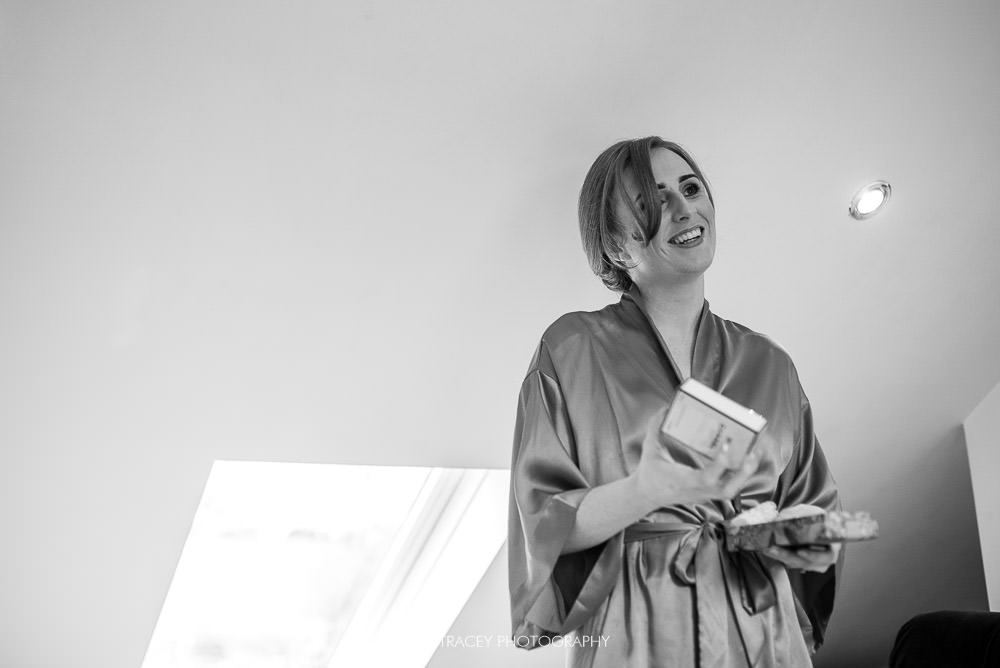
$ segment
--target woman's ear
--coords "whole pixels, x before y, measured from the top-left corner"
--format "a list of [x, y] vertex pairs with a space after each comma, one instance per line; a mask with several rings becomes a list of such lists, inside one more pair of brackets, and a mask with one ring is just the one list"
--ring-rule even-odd
[[632, 258], [626, 247], [616, 251], [612, 251], [609, 253], [609, 257], [612, 261], [619, 266], [628, 266], [634, 263], [633, 262]]
[[634, 223], [630, 225], [620, 226], [614, 233], [617, 248], [610, 249], [607, 253], [609, 259], [620, 267], [629, 267], [635, 264], [632, 255], [642, 244], [642, 236]]

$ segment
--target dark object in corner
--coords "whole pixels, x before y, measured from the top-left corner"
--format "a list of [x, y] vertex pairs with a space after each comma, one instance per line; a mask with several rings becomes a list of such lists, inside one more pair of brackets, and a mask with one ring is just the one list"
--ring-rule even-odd
[[1000, 612], [940, 611], [917, 615], [905, 623], [898, 633], [889, 658], [889, 668], [991, 668], [1000, 667]]

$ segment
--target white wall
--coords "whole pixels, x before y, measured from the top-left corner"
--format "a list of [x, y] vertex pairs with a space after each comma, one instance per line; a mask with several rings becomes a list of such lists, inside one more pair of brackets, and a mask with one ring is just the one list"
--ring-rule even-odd
[[[791, 353], [813, 404], [818, 432], [849, 508], [870, 511], [882, 522], [882, 538], [851, 550], [821, 667], [883, 663], [898, 626], [920, 611], [986, 606], [961, 422], [1000, 377], [999, 228], [994, 198], [1000, 105], [1000, 69], [1000, 4], [993, 2], [662, 2], [454, 2], [217, 0], [139, 3], [122, 0], [7, 2], [0, 10], [0, 666], [134, 668], [141, 661], [213, 459], [503, 468], [509, 465], [517, 388], [543, 328], [566, 311], [598, 308], [617, 298], [592, 277], [580, 247], [574, 204], [584, 173], [598, 152], [619, 138], [659, 133], [692, 149], [714, 186], [720, 245], [705, 285], [713, 311], [775, 337]], [[845, 213], [854, 189], [877, 177], [896, 187], [886, 215], [859, 225]], [[495, 630], [496, 610], [508, 617], [498, 566], [457, 627]], [[941, 543], [928, 550], [928, 525]]]
[[998, 384], [967, 417], [964, 424], [976, 510], [986, 586], [990, 609], [994, 611], [1000, 611], [1000, 483], [1000, 411], [1000, 384]]

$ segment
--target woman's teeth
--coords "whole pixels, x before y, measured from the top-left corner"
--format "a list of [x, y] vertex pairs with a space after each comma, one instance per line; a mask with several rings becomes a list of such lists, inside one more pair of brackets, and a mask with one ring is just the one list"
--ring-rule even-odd
[[701, 238], [702, 232], [701, 226], [672, 238], [667, 242], [676, 245], [683, 245], [691, 243]]

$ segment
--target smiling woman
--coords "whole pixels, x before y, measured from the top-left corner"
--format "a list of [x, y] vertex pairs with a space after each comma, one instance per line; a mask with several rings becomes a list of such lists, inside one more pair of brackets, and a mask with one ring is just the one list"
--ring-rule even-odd
[[[704, 275], [714, 259], [716, 236], [714, 201], [703, 173], [685, 149], [654, 136], [616, 143], [599, 156], [585, 178], [579, 201], [580, 230], [590, 266], [607, 287], [622, 293], [620, 301], [596, 311], [566, 313], [545, 329], [520, 388], [512, 461], [509, 533], [509, 577], [514, 643], [529, 650], [568, 634], [569, 666], [806, 666], [823, 639], [842, 562], [838, 547], [761, 553], [724, 550], [722, 522], [737, 515], [737, 508], [773, 503], [778, 510], [804, 503], [826, 510], [840, 509], [839, 494], [814, 431], [811, 408], [789, 354], [769, 337], [712, 313], [704, 296]], [[695, 469], [671, 459], [659, 428], [680, 383], [690, 376], [768, 419], [754, 452], [737, 471], [712, 462]]]
[[[694, 223], [708, 243], [702, 253], [710, 263], [714, 253], [714, 200], [706, 178], [688, 152], [677, 144], [653, 137], [639, 142], [620, 142], [600, 155], [588, 173], [583, 185], [579, 202], [579, 219], [584, 248], [592, 268], [610, 290], [627, 291], [633, 282], [629, 274], [629, 259], [641, 248], [648, 248], [663, 223], [663, 209], [672, 205], [683, 207], [698, 207], [699, 216]], [[677, 229], [678, 234], [688, 229]]]

